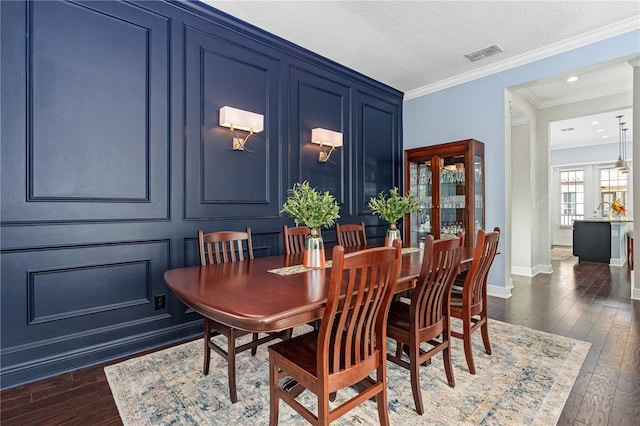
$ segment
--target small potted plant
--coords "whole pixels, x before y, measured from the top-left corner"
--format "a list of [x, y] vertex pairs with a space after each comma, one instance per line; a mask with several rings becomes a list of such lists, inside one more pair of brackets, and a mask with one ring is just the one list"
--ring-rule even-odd
[[400, 233], [397, 227], [397, 222], [406, 214], [419, 209], [419, 204], [414, 198], [410, 190], [405, 197], [401, 196], [397, 187], [389, 190], [389, 197], [383, 191], [375, 198], [369, 199], [368, 207], [378, 216], [390, 224], [385, 241], [385, 245], [391, 246], [394, 239], [400, 239]]
[[293, 188], [288, 190], [289, 195], [284, 204], [281, 212], [289, 214], [297, 225], [302, 224], [310, 228], [310, 233], [305, 243], [305, 247], [303, 264], [307, 267], [318, 268], [325, 267], [324, 247], [320, 230], [321, 226], [328, 227], [332, 226], [339, 217], [339, 207], [337, 202], [333, 196], [327, 191], [322, 193], [311, 187], [307, 180], [303, 182], [294, 184]]

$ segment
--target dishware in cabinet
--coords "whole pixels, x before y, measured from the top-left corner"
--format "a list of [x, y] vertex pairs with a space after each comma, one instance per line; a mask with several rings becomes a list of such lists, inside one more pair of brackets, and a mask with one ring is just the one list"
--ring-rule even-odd
[[473, 139], [459, 141], [405, 150], [404, 156], [405, 164], [405, 187], [411, 190], [420, 204], [420, 209], [407, 215], [404, 222], [404, 246], [419, 246], [420, 241], [427, 235], [432, 234], [436, 239], [465, 232], [465, 245], [474, 246], [477, 230], [485, 227], [484, 196], [484, 143]]

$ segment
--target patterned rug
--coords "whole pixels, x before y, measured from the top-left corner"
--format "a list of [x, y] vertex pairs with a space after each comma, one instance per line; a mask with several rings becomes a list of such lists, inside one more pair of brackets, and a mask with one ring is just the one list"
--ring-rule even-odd
[[[588, 343], [491, 320], [490, 327], [492, 356], [484, 353], [479, 332], [474, 333], [474, 356], [477, 371], [476, 375], [469, 375], [460, 339], [453, 339], [453, 360], [456, 385], [453, 389], [447, 385], [441, 355], [434, 356], [431, 366], [421, 368], [421, 384], [425, 409], [423, 417], [415, 412], [408, 371], [388, 362], [388, 394], [390, 423], [397, 425], [555, 425], [590, 347]], [[230, 404], [227, 387], [226, 362], [212, 353], [211, 374], [202, 376], [203, 341], [191, 342], [105, 367], [107, 378], [124, 424], [128, 426], [147, 425], [268, 425], [269, 418], [268, 350], [261, 346], [254, 358], [247, 351], [237, 356], [238, 403]], [[369, 425], [378, 424], [375, 402], [368, 401], [332, 424], [338, 425]], [[280, 403], [280, 425], [299, 425], [307, 422], [285, 404]], [[315, 397], [306, 391], [299, 397], [315, 412]], [[339, 392], [334, 404], [338, 404], [354, 393], [350, 388]], [[311, 330], [306, 325], [294, 330], [294, 334]]]

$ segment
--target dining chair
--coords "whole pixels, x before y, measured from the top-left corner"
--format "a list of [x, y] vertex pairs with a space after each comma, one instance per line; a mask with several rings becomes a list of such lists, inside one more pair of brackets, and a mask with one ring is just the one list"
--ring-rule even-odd
[[[424, 411], [420, 381], [419, 365], [427, 365], [435, 354], [442, 352], [447, 381], [450, 387], [455, 387], [455, 381], [451, 361], [450, 338], [449, 298], [454, 280], [458, 271], [464, 242], [464, 235], [459, 233], [457, 237], [435, 240], [431, 234], [425, 238], [425, 248], [420, 273], [411, 295], [410, 303], [394, 300], [391, 305], [388, 320], [388, 337], [396, 341], [396, 352], [387, 354], [388, 360], [409, 370], [414, 401], [418, 414], [422, 415]], [[421, 350], [420, 345], [425, 342], [431, 346], [428, 350]], [[402, 356], [407, 350], [408, 360]]]
[[[452, 329], [451, 336], [463, 339], [465, 356], [470, 374], [476, 374], [472, 351], [472, 333], [480, 327], [485, 352], [490, 355], [491, 349], [488, 332], [487, 295], [487, 276], [498, 249], [500, 229], [496, 226], [492, 232], [486, 232], [482, 229], [478, 230], [472, 263], [469, 270], [457, 279], [452, 290], [450, 305], [450, 315], [462, 320], [462, 332]], [[465, 281], [460, 281], [463, 276]]]
[[[398, 277], [401, 261], [401, 244], [398, 240], [393, 247], [379, 247], [346, 254], [344, 248], [338, 245], [333, 248], [331, 272], [326, 305], [322, 316], [320, 329], [269, 346], [270, 406], [270, 425], [276, 425], [278, 421], [280, 400], [288, 404], [309, 422], [315, 425], [326, 425], [368, 400], [375, 397], [380, 424], [388, 425], [387, 379], [385, 355], [386, 337], [386, 324], [389, 307]], [[317, 396], [317, 415], [296, 400], [296, 395], [283, 379], [288, 377]], [[330, 398], [339, 390], [357, 384], [362, 387], [357, 395], [336, 407], [331, 407]], [[370, 376], [375, 372], [375, 378]]]
[[[203, 374], [208, 375], [209, 371], [211, 350], [214, 351], [227, 360], [228, 370], [228, 381], [231, 403], [237, 402], [237, 397], [235, 359], [236, 354], [250, 349], [252, 356], [256, 354], [257, 346], [275, 339], [288, 337], [287, 332], [269, 334], [263, 337], [259, 337], [258, 333], [253, 333], [251, 342], [236, 346], [236, 339], [250, 333], [245, 331], [234, 328], [204, 316], [204, 355]], [[223, 263], [250, 260], [254, 258], [250, 228], [246, 228], [246, 232], [234, 231], [220, 231], [205, 234], [202, 230], [198, 230], [199, 253], [202, 266], [215, 263]], [[227, 340], [227, 349], [221, 347], [211, 339], [218, 335], [224, 335]]]
[[367, 245], [366, 235], [364, 222], [361, 221], [359, 224], [347, 224], [341, 225], [337, 222], [335, 226], [336, 242], [335, 243], [344, 247], [363, 246]]
[[304, 226], [288, 227], [287, 225], [283, 225], [283, 231], [282, 231], [284, 243], [284, 247], [285, 255], [297, 254], [303, 252], [305, 247], [305, 240], [306, 236], [310, 234], [310, 227]]

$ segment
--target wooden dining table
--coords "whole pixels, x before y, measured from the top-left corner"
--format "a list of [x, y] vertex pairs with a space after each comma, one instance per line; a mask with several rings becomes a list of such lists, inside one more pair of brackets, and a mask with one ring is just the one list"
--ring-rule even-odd
[[[204, 316], [232, 327], [252, 332], [273, 332], [287, 329], [321, 319], [327, 298], [331, 268], [311, 269], [301, 267], [303, 254], [271, 256], [236, 262], [179, 268], [165, 271], [164, 278], [168, 286], [184, 304]], [[395, 292], [399, 293], [412, 288], [421, 268], [423, 251], [407, 248], [403, 254], [399, 277]], [[461, 272], [469, 268], [473, 257], [473, 247], [464, 247], [460, 267]], [[331, 250], [326, 250], [327, 260], [331, 258]]]

